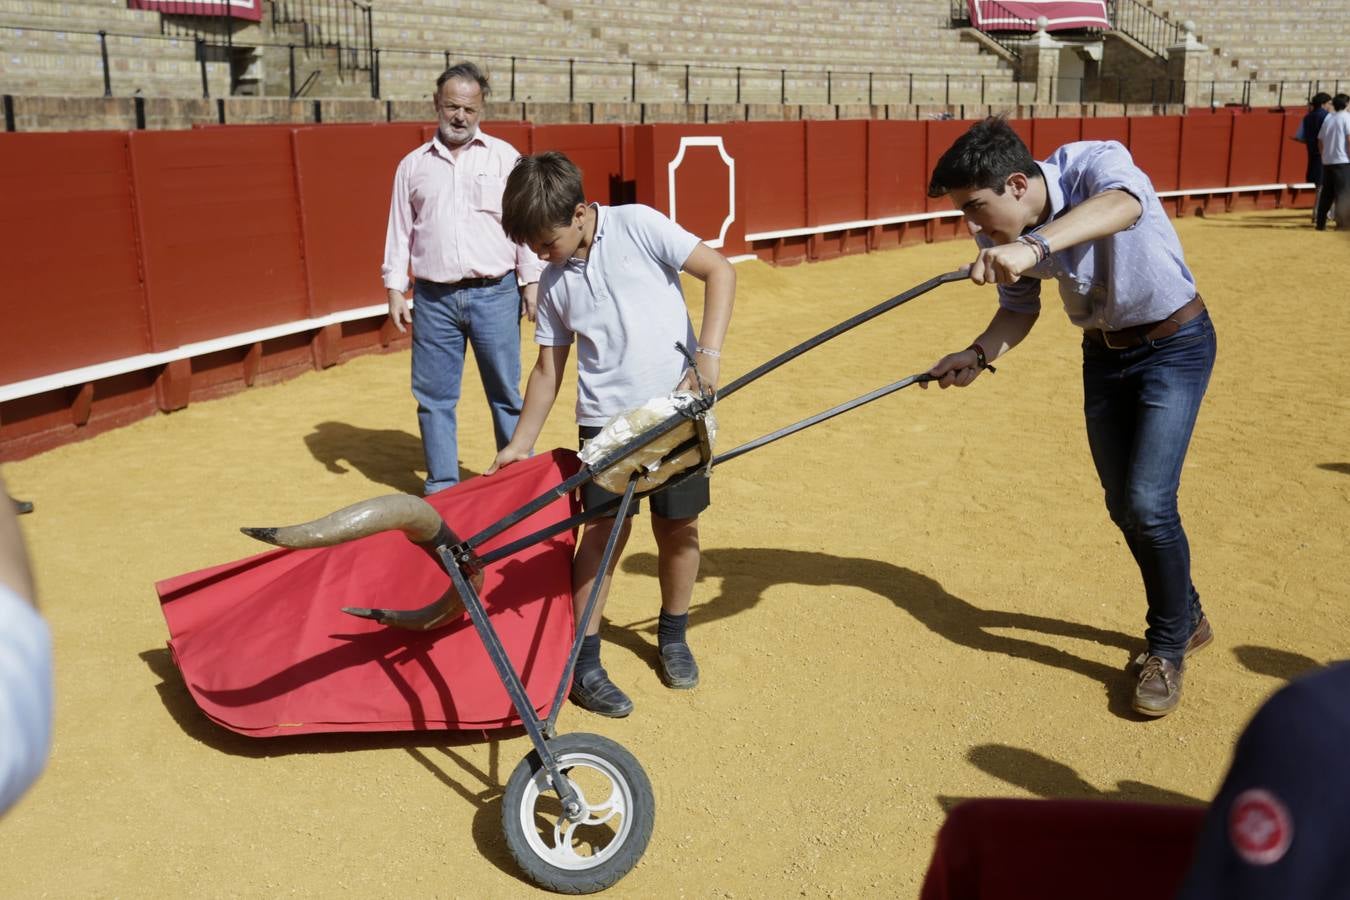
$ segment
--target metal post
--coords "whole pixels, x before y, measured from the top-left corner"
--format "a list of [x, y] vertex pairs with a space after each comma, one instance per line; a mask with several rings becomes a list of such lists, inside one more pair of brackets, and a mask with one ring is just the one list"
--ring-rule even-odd
[[133, 98], [134, 102], [135, 121], [137, 130], [145, 130], [146, 126], [145, 105], [145, 97], [138, 95]]
[[1279, 93], [1277, 102], [1277, 106], [1283, 109], [1283, 98], [1284, 82], [1280, 80], [1279, 85]]
[[374, 43], [373, 18], [372, 14], [373, 8], [371, 5], [366, 5], [365, 10], [367, 37], [367, 57], [370, 71], [373, 73], [374, 69]]
[[568, 63], [569, 75], [568, 73], [569, 85], [569, 103], [574, 102], [575, 92], [575, 86], [574, 59], [569, 58]]
[[289, 95], [291, 99], [295, 99], [296, 93], [295, 44], [288, 45], [289, 55], [289, 84], [290, 86]]
[[1016, 96], [1015, 102], [1019, 107], [1021, 104], [1021, 97], [1020, 95], [1022, 82], [1019, 80], [1015, 80]]
[[[381, 50], [377, 47], [374, 51], [374, 67], [372, 73], [373, 76], [371, 81], [372, 95], [372, 99], [380, 99], [380, 56]], [[318, 108], [316, 100], [316, 113]]]
[[636, 103], [637, 63], [632, 61], [630, 71], [630, 103]]
[[[206, 60], [206, 47], [204, 38], [198, 37], [196, 41], [197, 57], [199, 61], [202, 86], [202, 94], [203, 98], [210, 98], [209, 87], [208, 72]], [[292, 94], [294, 94], [294, 87], [292, 87]]]
[[[225, 0], [225, 9], [226, 39], [227, 48], [231, 50], [233, 46], [232, 39], [232, 6], [229, 0]], [[231, 95], [233, 88], [233, 76], [231, 71]]]
[[448, 70], [451, 66], [451, 60], [450, 62], [451, 55], [448, 49], [444, 51], [444, 69]]
[[107, 33], [104, 29], [98, 32], [101, 48], [102, 69], [104, 85], [104, 97], [111, 97], [112, 95], [108, 54], [106, 37]]
[[736, 103], [739, 104], [742, 102], [742, 91], [741, 70], [741, 66], [736, 66]]
[[908, 76], [908, 103], [913, 104], [913, 73], [911, 72]]
[[786, 69], [780, 69], [780, 101], [783, 105], [787, 105], [786, 78]]
[[874, 73], [869, 71], [868, 76], [868, 105], [870, 106], [874, 105], [873, 75]]
[[13, 96], [9, 94], [3, 95], [3, 102], [5, 125], [6, 132], [12, 132], [16, 131], [16, 120], [14, 108]]
[[945, 80], [944, 95], [944, 105], [950, 105], [950, 73], [944, 75]]
[[980, 92], [980, 102], [983, 106], [985, 102], [985, 95], [986, 97], [985, 88], [986, 76], [981, 73], [980, 82], [981, 87]]
[[1215, 82], [1213, 79], [1211, 82], [1211, 97], [1210, 106], [1212, 110], [1215, 105]]
[[827, 104], [832, 104], [832, 72], [828, 69], [826, 73], [827, 77]]
[[517, 58], [513, 55], [510, 59], [511, 64], [510, 85], [510, 99], [513, 103], [516, 99], [516, 66]]
[[684, 70], [685, 68], [684, 89], [685, 97], [684, 101], [687, 106], [691, 102], [690, 65], [685, 63]]

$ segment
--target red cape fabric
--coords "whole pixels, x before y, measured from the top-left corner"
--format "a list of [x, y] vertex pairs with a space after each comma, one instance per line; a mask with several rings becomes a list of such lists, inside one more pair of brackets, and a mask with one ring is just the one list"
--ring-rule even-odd
[[[423, 551], [395, 531], [324, 549], [274, 551], [159, 582], [156, 586], [170, 633], [169, 647], [195, 701], [212, 720], [233, 731], [259, 737], [298, 733], [497, 728], [520, 722], [467, 614], [430, 633], [390, 628], [340, 612], [343, 606], [410, 609], [430, 604], [451, 586], [449, 576]], [[574, 535], [569, 530], [487, 567], [481, 597], [537, 712], [545, 712], [557, 688], [572, 642], [571, 575]], [[471, 536], [573, 475], [579, 468], [574, 451], [555, 450], [488, 476], [476, 478], [426, 498], [461, 538]], [[482, 553], [574, 515], [576, 499], [564, 496], [478, 549]]]

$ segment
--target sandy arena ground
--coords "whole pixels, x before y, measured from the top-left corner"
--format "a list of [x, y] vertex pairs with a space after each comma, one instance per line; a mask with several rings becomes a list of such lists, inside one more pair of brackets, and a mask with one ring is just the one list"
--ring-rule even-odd
[[[665, 691], [653, 670], [657, 599], [653, 547], [645, 522], [636, 528], [609, 606], [605, 665], [637, 702], [631, 718], [613, 722], [569, 706], [560, 730], [600, 732], [625, 744], [645, 766], [657, 794], [656, 832], [643, 860], [611, 893], [636, 897], [914, 897], [947, 805], [969, 796], [1097, 797], [1198, 805], [1216, 790], [1236, 735], [1262, 700], [1296, 674], [1345, 656], [1350, 629], [1350, 368], [1344, 364], [1350, 256], [1346, 234], [1314, 234], [1303, 210], [1183, 220], [1177, 227], [1219, 330], [1219, 361], [1185, 469], [1181, 499], [1199, 587], [1217, 632], [1217, 644], [1189, 667], [1182, 710], [1159, 722], [1130, 715], [1125, 663], [1141, 647], [1144, 605], [1136, 569], [1103, 509], [1082, 426], [1078, 340], [1054, 300], [1028, 342], [967, 391], [908, 390], [719, 468], [703, 528], [705, 561], [690, 623], [704, 683], [692, 693]], [[197, 711], [169, 657], [153, 581], [256, 552], [238, 525], [299, 521], [380, 492], [417, 490], [421, 458], [406, 353], [378, 356], [191, 407], [4, 467], [13, 492], [38, 504], [23, 521], [55, 639], [58, 701], [54, 756], [41, 782], [0, 824], [0, 893], [13, 897], [517, 897], [537, 893], [508, 858], [499, 820], [501, 789], [529, 745], [521, 733], [247, 739], [214, 726]], [[719, 406], [723, 449], [923, 368], [975, 336], [994, 306], [993, 288], [946, 286], [783, 368]], [[724, 381], [844, 317], [970, 259], [970, 243], [956, 241], [785, 269], [743, 263]], [[461, 458], [477, 472], [494, 456], [481, 389], [465, 389]], [[571, 384], [551, 417], [540, 447], [572, 444]]]

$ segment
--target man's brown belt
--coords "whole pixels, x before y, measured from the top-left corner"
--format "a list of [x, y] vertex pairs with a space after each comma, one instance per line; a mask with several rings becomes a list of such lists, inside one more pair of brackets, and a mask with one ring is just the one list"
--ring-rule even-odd
[[1099, 329], [1085, 329], [1084, 334], [1089, 340], [1112, 349], [1127, 349], [1172, 336], [1186, 323], [1197, 317], [1206, 309], [1201, 296], [1197, 294], [1194, 298], [1163, 320], [1129, 327], [1114, 331], [1104, 332]]

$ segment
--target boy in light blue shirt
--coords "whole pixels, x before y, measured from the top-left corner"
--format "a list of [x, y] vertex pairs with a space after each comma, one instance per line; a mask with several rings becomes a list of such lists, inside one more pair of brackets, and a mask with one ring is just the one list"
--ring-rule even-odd
[[930, 369], [942, 388], [971, 385], [991, 362], [1024, 340], [1039, 316], [1042, 280], [1055, 279], [1069, 320], [1082, 328], [1084, 408], [1089, 443], [1110, 516], [1121, 531], [1142, 575], [1148, 604], [1145, 653], [1139, 658], [1132, 707], [1139, 714], [1156, 717], [1171, 713], [1180, 702], [1185, 659], [1211, 642], [1213, 633], [1191, 579], [1190, 550], [1177, 507], [1180, 472], [1217, 353], [1214, 327], [1185, 262], [1178, 237], [1147, 176], [1136, 166], [1125, 147], [1114, 141], [1071, 142], [1039, 164], [1003, 118], [989, 118], [973, 126], [944, 153], [931, 175], [929, 196], [950, 196], [981, 248], [969, 271], [975, 284], [997, 283], [1000, 306], [987, 327], [966, 349], [945, 356]]

